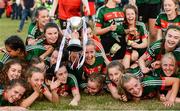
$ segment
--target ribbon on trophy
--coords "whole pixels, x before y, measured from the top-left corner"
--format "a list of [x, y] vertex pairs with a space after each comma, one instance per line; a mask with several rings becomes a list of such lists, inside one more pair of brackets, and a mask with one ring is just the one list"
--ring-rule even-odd
[[[83, 29], [82, 27], [82, 32], [81, 32], [83, 36], [83, 42], [82, 53], [80, 55], [77, 66], [78, 67], [75, 67], [79, 69], [83, 64], [85, 60], [86, 44], [88, 39], [87, 34], [87, 28], [85, 18], [75, 17], [71, 17], [73, 18], [68, 19], [67, 23], [67, 27], [64, 34], [62, 41], [60, 45], [60, 49], [59, 49], [57, 61], [55, 69], [55, 73], [57, 71], [60, 65], [63, 51], [66, 41], [67, 36], [71, 34], [72, 33], [72, 29], [70, 28], [74, 28], [70, 25], [73, 25], [70, 23], [74, 20], [72, 19], [76, 20], [81, 19], [83, 23], [82, 22]], [[74, 61], [73, 62], [71, 66], [72, 69], [73, 67], [74, 66], [77, 59]], [[78, 29], [79, 31], [79, 27], [77, 27]], [[82, 44], [77, 44], [80, 45]], [[71, 38], [72, 40], [72, 37]]]

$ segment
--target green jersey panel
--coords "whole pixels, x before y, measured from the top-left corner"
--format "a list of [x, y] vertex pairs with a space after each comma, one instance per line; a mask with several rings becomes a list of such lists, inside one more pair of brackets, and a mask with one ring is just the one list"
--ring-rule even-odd
[[180, 15], [177, 15], [176, 18], [175, 18], [172, 20], [168, 20], [167, 14], [164, 12], [163, 12], [159, 14], [156, 20], [155, 27], [162, 30], [164, 33], [166, 31], [169, 25], [175, 25], [180, 26]]
[[44, 33], [40, 31], [36, 23], [31, 23], [28, 30], [28, 38], [32, 38], [35, 39], [42, 35]]
[[165, 81], [162, 79], [158, 77], [157, 77], [147, 76], [149, 77], [146, 77], [142, 80], [141, 84], [142, 84], [144, 90], [143, 91], [143, 95], [147, 95], [152, 92], [157, 91], [160, 89], [163, 89], [165, 86]]
[[95, 22], [96, 20], [96, 26], [98, 27], [105, 28], [111, 25], [112, 23], [117, 25], [117, 28], [115, 32], [118, 34], [124, 34], [123, 28], [124, 16], [125, 16], [122, 8], [118, 7], [118, 6], [114, 8], [109, 8], [104, 5], [105, 6], [100, 7], [97, 11], [96, 16]]
[[34, 57], [38, 57], [43, 54], [46, 50], [42, 45], [35, 45], [31, 46], [33, 45], [30, 45], [26, 46], [27, 55], [25, 59], [28, 61], [29, 61]]

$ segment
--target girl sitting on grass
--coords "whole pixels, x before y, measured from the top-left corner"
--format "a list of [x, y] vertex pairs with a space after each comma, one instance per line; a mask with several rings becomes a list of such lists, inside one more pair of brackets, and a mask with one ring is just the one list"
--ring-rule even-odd
[[127, 5], [124, 10], [125, 12], [125, 23], [123, 25], [125, 30], [126, 36], [127, 46], [125, 55], [123, 59], [123, 64], [127, 70], [127, 68], [130, 68], [132, 62], [133, 62], [137, 61], [139, 57], [143, 55], [144, 51], [145, 52], [148, 45], [148, 32], [147, 32], [145, 24], [141, 22], [137, 21], [138, 12], [136, 7], [133, 5]]
[[14, 79], [9, 85], [5, 86], [3, 90], [1, 88], [0, 93], [0, 110], [15, 110], [13, 109], [20, 110], [24, 110], [26, 109], [18, 106], [20, 104], [18, 104], [26, 90], [27, 84], [24, 80], [20, 79]]
[[171, 91], [171, 95], [162, 103], [167, 107], [171, 107], [174, 103], [176, 99], [177, 94], [179, 89], [179, 80], [178, 78], [168, 77], [159, 78], [150, 76], [145, 77], [142, 81], [140, 81], [135, 77], [131, 74], [126, 74], [121, 77], [118, 87], [121, 94], [121, 91], [123, 91], [123, 89], [131, 96], [133, 100], [138, 100], [143, 99], [155, 97], [153, 96], [156, 95], [158, 90], [163, 88], [167, 86], [171, 86], [172, 87]]
[[44, 82], [45, 76], [44, 72], [42, 71], [38, 68], [34, 67], [31, 67], [27, 70], [26, 75], [27, 77], [26, 78], [29, 84], [29, 89], [27, 90], [26, 97], [28, 98], [26, 98], [22, 101], [20, 105], [25, 108], [30, 106], [30, 105], [34, 103], [34, 101], [38, 99], [42, 99], [43, 96], [45, 96], [49, 101], [54, 102], [58, 102], [59, 100], [59, 98], [56, 92], [55, 91], [55, 87], [56, 89], [59, 85], [59, 81], [55, 82], [54, 81], [53, 79], [50, 85], [51, 93], [45, 84]]
[[10, 84], [12, 80], [22, 78], [24, 78], [23, 71], [23, 66], [21, 62], [22, 61], [20, 61], [16, 59], [10, 59], [12, 60], [8, 60], [6, 64], [5, 64], [3, 68], [0, 72], [0, 87], [3, 88], [5, 86]]

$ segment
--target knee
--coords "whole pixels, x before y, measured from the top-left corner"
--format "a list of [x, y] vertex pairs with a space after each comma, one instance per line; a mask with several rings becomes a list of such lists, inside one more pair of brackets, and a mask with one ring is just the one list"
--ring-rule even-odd
[[139, 55], [137, 51], [133, 50], [131, 57], [131, 60], [134, 61], [138, 60]]

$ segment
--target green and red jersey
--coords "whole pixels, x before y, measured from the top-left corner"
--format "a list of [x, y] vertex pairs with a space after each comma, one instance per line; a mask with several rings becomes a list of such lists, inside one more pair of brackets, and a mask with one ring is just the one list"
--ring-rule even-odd
[[102, 56], [98, 56], [97, 58], [96, 56], [95, 63], [91, 65], [84, 63], [83, 68], [82, 66], [83, 70], [83, 71], [87, 76], [93, 73], [101, 73], [105, 74], [106, 68], [106, 66], [104, 60]]
[[[155, 77], [167, 77], [162, 69], [163, 68], [159, 68], [159, 69], [154, 70], [152, 74], [151, 75]], [[173, 77], [180, 78], [180, 75], [175, 73], [171, 76], [169, 77]]]
[[105, 5], [101, 7], [97, 10], [95, 21], [96, 23], [96, 27], [101, 27], [102, 29], [108, 27], [112, 24], [115, 24], [117, 27], [115, 31], [110, 31], [102, 35], [100, 35], [101, 43], [104, 49], [106, 54], [110, 54], [110, 50], [114, 44], [118, 44], [120, 47], [120, 49], [116, 52], [112, 58], [112, 60], [117, 59], [122, 59], [124, 57], [126, 44], [125, 38], [125, 34], [123, 26], [124, 18], [125, 16], [122, 8], [118, 6], [117, 6], [114, 8], [109, 8]]
[[[162, 69], [163, 68], [158, 68], [160, 69], [157, 69], [152, 72], [151, 73], [152, 76], [160, 78], [167, 77]], [[167, 86], [165, 88], [160, 90], [160, 93], [167, 93], [167, 91], [168, 91], [172, 88]], [[170, 77], [180, 78], [180, 73], [178, 72], [176, 73], [175, 73], [171, 76]]]
[[172, 19], [174, 20], [169, 20], [166, 13], [164, 12], [163, 12], [159, 14], [156, 20], [155, 26], [157, 29], [161, 29], [164, 33], [166, 31], [169, 25], [175, 25], [180, 26], [180, 15], [177, 15], [176, 18]]
[[[144, 23], [142, 22], [137, 21], [136, 24], [136, 26], [135, 26], [137, 30], [138, 34], [139, 35], [135, 37], [132, 35], [128, 34], [128, 40], [132, 40], [138, 43], [140, 43], [138, 42], [142, 43], [142, 39], [149, 37], [148, 36], [148, 32]], [[125, 30], [128, 29], [129, 29], [128, 24], [123, 24]]]
[[104, 60], [102, 56], [97, 56], [95, 60], [95, 63], [91, 65], [89, 65], [85, 63], [83, 65], [80, 69], [76, 69], [72, 70], [73, 69], [68, 68], [68, 71], [74, 75], [77, 79], [80, 87], [82, 89], [84, 89], [87, 83], [88, 78], [90, 74], [96, 73], [99, 74], [99, 73], [102, 74], [106, 74], [106, 66], [104, 62]]
[[26, 38], [30, 38], [35, 39], [42, 35], [43, 33], [44, 32], [40, 31], [39, 26], [38, 28], [37, 23], [31, 23], [28, 30], [28, 37]]
[[162, 91], [165, 87], [165, 78], [161, 77], [163, 78], [154, 77], [150, 76], [146, 76], [148, 77], [143, 78], [141, 82], [141, 84], [143, 88], [143, 93], [141, 97], [142, 99], [151, 98], [155, 96], [156, 96], [157, 92], [157, 91], [161, 89]]
[[117, 28], [115, 32], [118, 34], [120, 34], [120, 35], [124, 33], [123, 28], [122, 24], [123, 25], [125, 15], [124, 14], [123, 9], [117, 6], [118, 7], [113, 8], [109, 8], [104, 5], [105, 6], [100, 7], [97, 11], [96, 16], [95, 22], [96, 20], [96, 26], [98, 27], [105, 28], [109, 26], [113, 23], [117, 25]]
[[[27, 54], [24, 59], [27, 61], [29, 61], [34, 57], [38, 57], [46, 51], [47, 50], [43, 47], [45, 46], [39, 45], [35, 45], [31, 46], [33, 45], [28, 45], [27, 47], [26, 45], [26, 50]], [[14, 59], [11, 57], [10, 57], [8, 53], [4, 53], [4, 54], [0, 60], [0, 70], [6, 62], [10, 59]]]
[[33, 57], [38, 57], [43, 54], [46, 50], [44, 46], [40, 45], [35, 45], [31, 46], [33, 45], [28, 45], [27, 47], [26, 45], [26, 50], [27, 54], [25, 58], [26, 61], [30, 61]]
[[[126, 36], [128, 37], [127, 40], [130, 40], [135, 42], [139, 44], [141, 44], [143, 39], [147, 39], [148, 37], [148, 32], [144, 23], [142, 22], [137, 21], [136, 24], [136, 26], [135, 26], [137, 30], [138, 34], [138, 36], [136, 36], [129, 34]], [[123, 24], [124, 30], [129, 29], [128, 24], [123, 23], [125, 24]], [[130, 52], [126, 51], [126, 54], [130, 54]]]
[[[160, 40], [159, 40], [151, 44], [145, 53], [145, 54], [149, 55], [146, 60], [147, 64], [145, 65], [150, 65], [153, 61], [158, 60], [160, 60], [162, 55], [161, 52], [162, 48], [161, 50], [162, 46], [161, 48], [162, 43], [162, 39]], [[179, 63], [180, 61], [180, 47], [177, 47], [177, 48], [172, 51], [172, 52], [174, 55], [176, 59], [178, 65], [180, 65]]]
[[68, 92], [68, 93], [72, 92], [72, 90], [78, 89], [78, 84], [77, 80], [75, 76], [71, 74], [68, 74], [67, 83], [65, 84], [61, 84], [58, 88], [57, 92], [59, 95], [65, 93], [63, 92]]
[[144, 76], [139, 66], [138, 67], [132, 68], [127, 69], [127, 72], [130, 73], [138, 78], [140, 78], [144, 77]]

